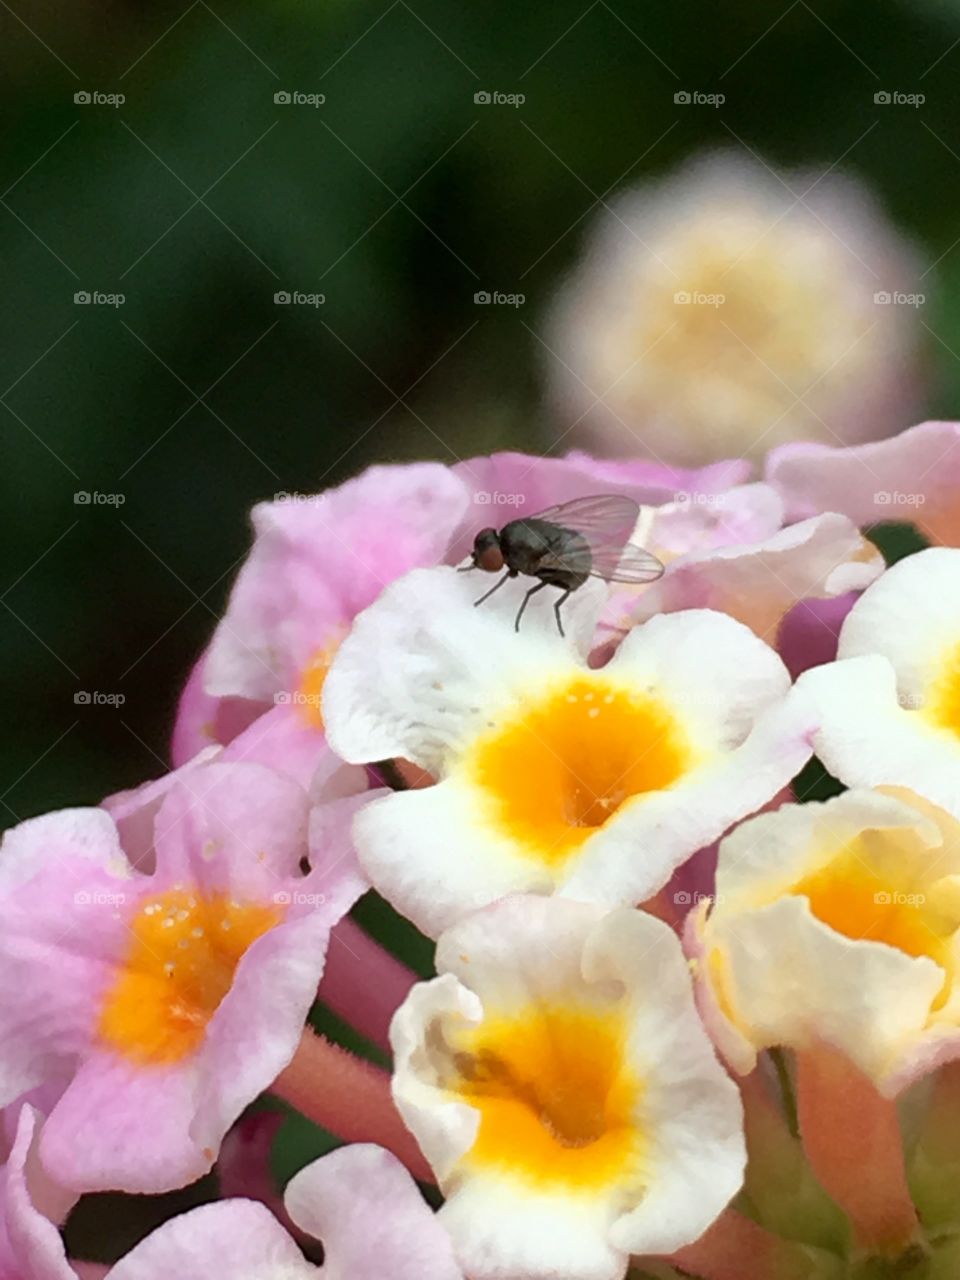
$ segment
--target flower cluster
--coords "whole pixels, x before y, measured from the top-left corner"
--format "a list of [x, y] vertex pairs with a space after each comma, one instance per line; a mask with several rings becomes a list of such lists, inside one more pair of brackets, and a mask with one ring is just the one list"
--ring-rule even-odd
[[[926, 423], [885, 442], [846, 449], [789, 445], [771, 453], [761, 480], [733, 461], [686, 472], [647, 462], [495, 455], [458, 463], [377, 467], [316, 498], [280, 498], [253, 510], [254, 542], [220, 622], [181, 695], [170, 774], [101, 803], [32, 819], [6, 832], [0, 850], [0, 1083], [6, 1165], [0, 1188], [0, 1273], [23, 1280], [165, 1280], [168, 1275], [426, 1280], [621, 1280], [625, 1277], [780, 1280], [889, 1276], [950, 1280], [960, 1262], [960, 843], [960, 423]], [[68, 1257], [71, 1207], [87, 1192], [158, 1193], [184, 1187], [216, 1168], [223, 1198], [169, 1219], [107, 1269]], [[273, 1096], [346, 1143], [298, 1172], [280, 1196], [269, 1171]], [[370, 890], [435, 943], [433, 975], [421, 980], [348, 915]], [[867, 526], [908, 516], [928, 546], [887, 568]], [[363, 1058], [311, 1030], [312, 1009], [331, 1008], [373, 1047]], [[611, 507], [631, 513], [628, 542], [603, 547], [576, 514]], [[631, 581], [631, 543], [663, 563], [657, 581]]]

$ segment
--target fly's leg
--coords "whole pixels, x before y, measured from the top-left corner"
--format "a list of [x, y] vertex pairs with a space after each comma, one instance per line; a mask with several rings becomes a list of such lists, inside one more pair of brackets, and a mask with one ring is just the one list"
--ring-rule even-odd
[[515, 621], [515, 632], [519, 632], [521, 619], [531, 596], [542, 589], [549, 584], [547, 582], [541, 581], [536, 585], [529, 589], [522, 602]]
[[509, 569], [495, 584], [491, 589], [474, 602], [474, 607], [478, 606], [491, 596], [514, 574]]
[[563, 627], [560, 614], [560, 609], [562, 605], [572, 593], [573, 588], [569, 588], [555, 601], [554, 610], [558, 628], [561, 637], [565, 637], [565, 633]]

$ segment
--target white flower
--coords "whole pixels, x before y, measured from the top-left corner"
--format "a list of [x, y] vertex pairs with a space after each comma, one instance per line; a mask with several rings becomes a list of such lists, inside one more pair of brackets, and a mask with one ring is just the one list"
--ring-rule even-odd
[[810, 670], [798, 681], [797, 694], [811, 705], [811, 716], [818, 722], [813, 746], [828, 768], [847, 785], [870, 786], [885, 784], [907, 786], [960, 818], [960, 549], [932, 548], [903, 559], [880, 577], [853, 606], [841, 629], [838, 651], [840, 661]]
[[824, 1042], [843, 1052], [889, 1097], [942, 1060], [960, 1054], [960, 993], [955, 982], [960, 951], [960, 823], [907, 790], [891, 788], [884, 792], [854, 789], [822, 804], [787, 805], [743, 823], [720, 844], [715, 905], [705, 904], [688, 918], [687, 943], [695, 957], [701, 1010], [718, 1046], [740, 1074], [752, 1072], [760, 1049], [777, 1045], [799, 1050]]
[[513, 621], [529, 580], [508, 584], [491, 600], [474, 609], [485, 578], [443, 568], [416, 571], [393, 585], [360, 617], [336, 657], [325, 684], [324, 713], [330, 745], [352, 764], [404, 757], [439, 779], [438, 786], [388, 796], [363, 808], [353, 834], [365, 869], [376, 887], [421, 929], [434, 937], [467, 911], [515, 891], [553, 893], [613, 905], [639, 902], [663, 886], [676, 866], [740, 818], [760, 808], [796, 774], [810, 754], [805, 728], [786, 696], [790, 680], [780, 658], [743, 625], [710, 610], [691, 610], [653, 619], [630, 632], [607, 667], [590, 669], [586, 654], [603, 591], [595, 584], [582, 587], [563, 609], [568, 639], [560, 638], [547, 592], [533, 598], [517, 633]]
[[794, 438], [850, 442], [886, 435], [910, 419], [917, 400], [918, 309], [924, 296], [919, 263], [861, 186], [837, 174], [777, 173], [757, 159], [723, 152], [701, 156], [667, 179], [633, 190], [614, 202], [599, 221], [589, 253], [562, 292], [546, 333], [548, 372], [562, 431], [579, 422], [579, 436], [606, 453], [647, 453], [672, 462], [697, 463], [734, 455], [760, 457], [767, 449]]
[[701, 1235], [740, 1187], [746, 1157], [738, 1091], [719, 1065], [693, 1007], [689, 976], [678, 941], [666, 926], [642, 912], [520, 896], [475, 913], [440, 938], [437, 953], [439, 977], [415, 987], [396, 1015], [390, 1032], [395, 1054], [394, 1098], [438, 1177], [447, 1201], [440, 1212], [463, 1269], [474, 1280], [525, 1280], [562, 1275], [569, 1280], [619, 1280], [632, 1253], [669, 1254]]

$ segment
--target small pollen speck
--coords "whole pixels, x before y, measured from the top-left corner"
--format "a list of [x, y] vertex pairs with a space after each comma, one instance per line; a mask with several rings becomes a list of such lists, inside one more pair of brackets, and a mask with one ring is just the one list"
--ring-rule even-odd
[[189, 945], [188, 939], [182, 938], [178, 942], [178, 948], [182, 949], [186, 949]]
[[593, 701], [595, 695], [591, 692], [589, 692], [584, 695], [584, 700], [588, 702]]
[[574, 694], [569, 694], [565, 696], [568, 703], [576, 703], [578, 700], [578, 696]]
[[229, 930], [231, 924], [229, 920], [223, 919], [220, 923], [220, 930]]
[[202, 927], [196, 927], [191, 931], [191, 936], [195, 938], [202, 938], [204, 935], [204, 931]]
[[604, 698], [604, 703], [608, 705], [612, 704], [614, 701], [614, 696], [611, 694], [607, 694]]
[[172, 916], [168, 915], [162, 922], [162, 927], [172, 927], [174, 923], [174, 920]]
[[201, 857], [208, 861], [213, 859], [217, 852], [217, 845], [215, 841], [211, 840], [207, 840], [203, 845], [201, 851]]
[[589, 718], [595, 718], [599, 716], [600, 712], [599, 708], [594, 707], [589, 710], [588, 714]]
[[172, 977], [175, 971], [175, 965], [171, 962], [166, 962], [163, 967], [164, 974], [168, 977]]

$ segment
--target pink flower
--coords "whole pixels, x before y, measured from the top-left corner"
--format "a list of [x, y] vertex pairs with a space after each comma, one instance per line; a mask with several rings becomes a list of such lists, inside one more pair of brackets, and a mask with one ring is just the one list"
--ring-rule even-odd
[[77, 1196], [67, 1194], [47, 1177], [40, 1166], [37, 1153], [40, 1119], [39, 1113], [29, 1104], [19, 1107], [14, 1140], [7, 1164], [0, 1172], [0, 1274], [6, 1280], [77, 1280], [77, 1274], [68, 1262], [57, 1224], [64, 1221]]
[[373, 467], [339, 487], [314, 496], [289, 494], [253, 508], [254, 544], [236, 582], [226, 612], [183, 692], [173, 743], [174, 761], [180, 765], [211, 741], [229, 742], [269, 708], [277, 708], [268, 728], [274, 743], [274, 764], [292, 754], [296, 776], [308, 781], [311, 747], [319, 758], [324, 751], [319, 697], [327, 667], [356, 614], [373, 601], [390, 581], [413, 568], [441, 561], [453, 532], [464, 516], [468, 500], [463, 483], [441, 464]]
[[781, 492], [791, 518], [802, 518], [824, 509], [843, 513], [860, 525], [893, 520], [913, 522], [932, 543], [960, 547], [960, 422], [928, 421], [911, 428], [887, 440], [842, 449], [814, 443], [791, 444], [772, 451], [767, 462], [768, 481]]
[[454, 1260], [449, 1238], [419, 1194], [413, 1180], [396, 1158], [374, 1145], [346, 1146], [310, 1164], [290, 1181], [284, 1197], [286, 1210], [299, 1228], [323, 1241], [325, 1262], [321, 1268], [307, 1262], [289, 1234], [263, 1205], [247, 1200], [227, 1200], [197, 1208], [163, 1224], [110, 1270], [107, 1280], [168, 1280], [173, 1276], [223, 1276], [235, 1280], [261, 1280], [268, 1276], [294, 1280], [340, 1280], [464, 1280]]
[[[131, 867], [111, 816], [97, 809], [67, 810], [25, 822], [5, 835], [0, 862], [0, 909], [6, 924], [0, 941], [0, 1104], [65, 1071], [70, 1082], [51, 1112], [41, 1142], [42, 1158], [65, 1184], [79, 1190], [119, 1188], [150, 1192], [181, 1186], [210, 1169], [224, 1134], [246, 1105], [273, 1081], [294, 1055], [321, 974], [329, 931], [362, 891], [345, 822], [355, 803], [311, 811], [307, 796], [293, 780], [257, 764], [206, 764], [174, 782], [161, 802], [155, 821], [155, 869], [148, 875]], [[303, 876], [299, 863], [308, 853], [313, 867]]]

